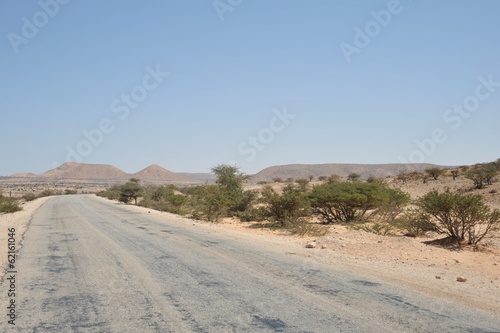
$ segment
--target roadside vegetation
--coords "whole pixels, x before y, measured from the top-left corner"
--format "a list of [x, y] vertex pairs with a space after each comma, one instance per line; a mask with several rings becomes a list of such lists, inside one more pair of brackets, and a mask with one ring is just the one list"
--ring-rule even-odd
[[[110, 199], [203, 220], [218, 222], [226, 218], [232, 218], [244, 222], [257, 222], [260, 227], [286, 230], [294, 234], [322, 235], [326, 232], [327, 225], [341, 224], [356, 230], [362, 230], [382, 235], [402, 235], [418, 237], [431, 233], [445, 236], [459, 244], [477, 245], [500, 228], [500, 212], [492, 209], [486, 204], [482, 195], [432, 190], [416, 200], [411, 200], [409, 194], [381, 179], [371, 176], [364, 180], [361, 175], [352, 172], [346, 180], [337, 175], [321, 176], [314, 182], [314, 176], [296, 179], [273, 178], [273, 183], [260, 182], [259, 190], [244, 190], [249, 177], [236, 167], [227, 165], [218, 165], [211, 169], [216, 178], [215, 184], [181, 188], [172, 185], [154, 186], [143, 186], [138, 179], [132, 179], [123, 185], [115, 185], [97, 195]], [[500, 160], [491, 163], [481, 164], [467, 168], [463, 167], [454, 169], [430, 168], [424, 172], [400, 173], [395, 180], [405, 182], [422, 180], [428, 182], [448, 177], [455, 179], [462, 176], [472, 181], [471, 191], [493, 184], [500, 169]]]
[[22, 210], [22, 208], [19, 204], [19, 200], [17, 199], [6, 197], [1, 193], [0, 194], [0, 213], [13, 213]]
[[15, 197], [5, 196], [0, 192], [0, 213], [14, 213], [23, 210], [21, 203], [23, 202], [27, 202], [35, 200], [39, 198], [50, 196], [59, 195], [66, 195], [77, 194], [76, 190], [66, 189], [68, 190], [62, 191], [44, 190], [38, 194], [30, 193], [25, 194], [20, 197]]

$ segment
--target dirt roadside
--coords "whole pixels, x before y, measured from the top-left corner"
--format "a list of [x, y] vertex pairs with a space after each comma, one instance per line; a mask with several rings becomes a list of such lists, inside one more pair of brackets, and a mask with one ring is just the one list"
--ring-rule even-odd
[[22, 203], [23, 210], [12, 214], [0, 214], [0, 279], [3, 279], [7, 267], [8, 253], [8, 230], [11, 228], [15, 228], [16, 252], [18, 252], [22, 246], [22, 243], [24, 239], [24, 235], [28, 228], [32, 217], [36, 210], [44, 204], [51, 197], [44, 197], [30, 202]]

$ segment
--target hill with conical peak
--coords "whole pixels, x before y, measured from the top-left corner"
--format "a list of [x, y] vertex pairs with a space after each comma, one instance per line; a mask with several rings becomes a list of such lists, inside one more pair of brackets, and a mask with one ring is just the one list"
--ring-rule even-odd
[[358, 173], [362, 178], [366, 178], [372, 176], [379, 178], [384, 178], [390, 176], [395, 176], [402, 171], [411, 171], [422, 172], [426, 169], [432, 167], [441, 167], [431, 164], [344, 164], [290, 164], [292, 165], [273, 166], [263, 170], [251, 177], [251, 180], [255, 182], [264, 181], [270, 182], [275, 178], [280, 178], [284, 179], [291, 178], [296, 179], [307, 178], [311, 176], [318, 177], [336, 175], [343, 177], [347, 177], [351, 173]]
[[186, 177], [180, 174], [175, 173], [157, 165], [154, 164], [132, 175], [131, 174], [131, 178], [136, 178], [144, 182], [151, 182], [155, 183], [157, 182], [188, 183], [192, 183], [196, 182], [196, 180]]
[[45, 178], [63, 180], [74, 180], [97, 181], [117, 181], [127, 179], [128, 174], [121, 170], [111, 165], [78, 163], [74, 162], [66, 162], [60, 166], [44, 173], [39, 176]]

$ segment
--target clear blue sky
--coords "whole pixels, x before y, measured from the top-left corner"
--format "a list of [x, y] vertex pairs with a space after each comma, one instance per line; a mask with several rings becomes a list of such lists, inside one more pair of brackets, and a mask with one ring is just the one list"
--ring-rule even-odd
[[[69, 159], [89, 163], [112, 164], [128, 172], [134, 172], [155, 163], [173, 171], [206, 172], [217, 163], [238, 163], [245, 172], [254, 173], [268, 166], [293, 163], [398, 163], [404, 161], [457, 165], [495, 160], [499, 157], [500, 121], [500, 2], [495, 0], [470, 1], [392, 0], [375, 1], [289, 0], [283, 1], [244, 0], [94, 1], [43, 0], [39, 1], [2, 1], [0, 5], [0, 111], [0, 176], [20, 172], [41, 173]], [[275, 115], [285, 111], [291, 116], [283, 121]], [[84, 130], [93, 133], [92, 142], [84, 134]]]

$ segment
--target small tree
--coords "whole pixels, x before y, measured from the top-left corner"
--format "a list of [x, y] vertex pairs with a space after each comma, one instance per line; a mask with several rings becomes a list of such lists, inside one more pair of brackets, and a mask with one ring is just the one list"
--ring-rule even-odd
[[332, 183], [331, 184], [340, 182], [343, 179], [338, 175], [334, 174], [328, 177], [328, 183]]
[[445, 172], [443, 169], [435, 167], [431, 168], [429, 168], [424, 171], [435, 180], [436, 180]]
[[350, 173], [347, 178], [350, 181], [356, 181], [360, 179], [362, 177], [357, 173]]
[[454, 181], [455, 180], [458, 178], [458, 177], [460, 173], [461, 172], [457, 169], [453, 170], [450, 171]]
[[406, 183], [409, 179], [410, 177], [409, 173], [405, 172], [406, 171], [403, 171], [399, 172], [396, 178], [398, 180], [402, 182], [402, 183]]
[[228, 213], [237, 213], [247, 209], [253, 199], [252, 193], [243, 191], [243, 183], [250, 177], [240, 172], [238, 167], [227, 165], [218, 165], [212, 169], [212, 171], [216, 177], [216, 184], [221, 187], [221, 195], [225, 196], [225, 201], [228, 205]]
[[476, 189], [482, 189], [486, 184], [491, 185], [495, 176], [497, 175], [496, 167], [492, 164], [479, 164], [468, 170], [465, 175], [468, 179], [472, 180]]
[[307, 189], [307, 187], [310, 182], [308, 179], [298, 179], [295, 181], [299, 186], [299, 187], [302, 191], [306, 191]]
[[139, 197], [141, 197], [144, 193], [144, 188], [140, 185], [138, 180], [133, 178], [130, 181], [121, 186], [120, 191], [120, 201], [126, 203], [130, 202], [131, 199], [135, 199], [134, 200], [135, 205], [137, 205], [137, 201]]

